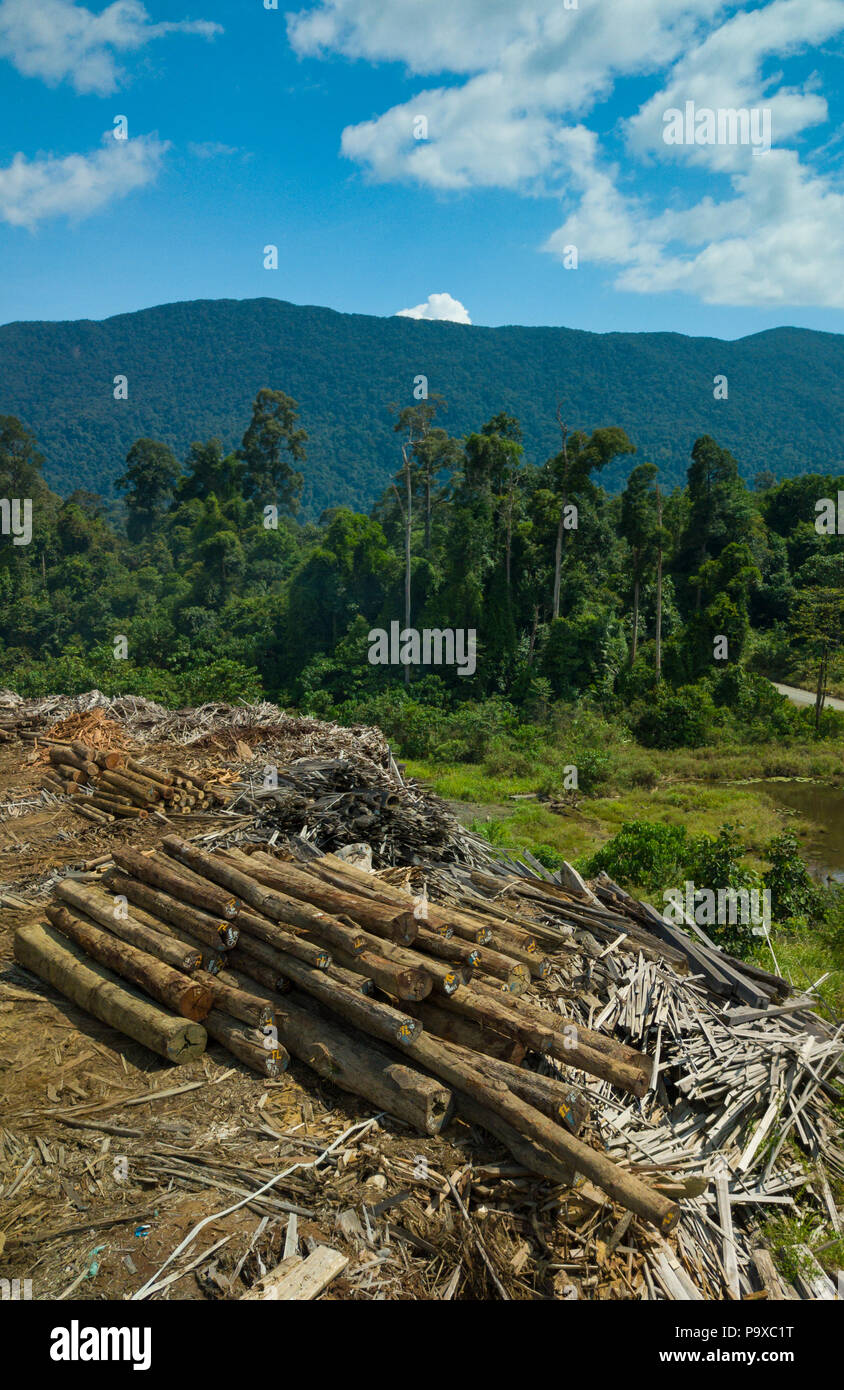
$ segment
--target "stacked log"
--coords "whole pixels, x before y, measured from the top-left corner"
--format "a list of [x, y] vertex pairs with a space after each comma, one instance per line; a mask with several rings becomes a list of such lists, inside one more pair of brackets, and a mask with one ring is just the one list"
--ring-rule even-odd
[[[651, 1080], [651, 1059], [530, 1000], [530, 988], [545, 973], [537, 941], [551, 936], [510, 910], [505, 917], [415, 900], [397, 888], [317, 860], [315, 868], [243, 849], [209, 853], [174, 834], [151, 853], [117, 849], [98, 886], [61, 883], [47, 917], [76, 947], [176, 1013], [201, 1019], [208, 1035], [246, 1065], [266, 1076], [278, 1075], [292, 1054], [327, 1079], [431, 1134], [454, 1112], [487, 1129], [534, 1171], [561, 1183], [586, 1178], [665, 1232], [679, 1215], [675, 1204], [578, 1138], [587, 1116], [581, 1074], [606, 1080], [635, 1098], [643, 1095]], [[529, 1051], [556, 1060], [559, 1074], [545, 1077], [520, 1065]]]
[[220, 794], [198, 776], [176, 767], [161, 769], [121, 751], [94, 749], [78, 741], [65, 742], [49, 741], [47, 746], [49, 765], [44, 771], [42, 786], [58, 795], [69, 796], [76, 812], [85, 818], [100, 823], [148, 819], [150, 815], [167, 823], [172, 815], [191, 814], [217, 806]]
[[181, 1064], [193, 1060], [205, 1050], [207, 1032], [201, 1024], [171, 1013], [152, 1003], [139, 991], [127, 986], [121, 978], [89, 958], [83, 950], [67, 940], [61, 932], [50, 926], [34, 923], [18, 928], [14, 941], [15, 960], [90, 1014], [173, 1063]]

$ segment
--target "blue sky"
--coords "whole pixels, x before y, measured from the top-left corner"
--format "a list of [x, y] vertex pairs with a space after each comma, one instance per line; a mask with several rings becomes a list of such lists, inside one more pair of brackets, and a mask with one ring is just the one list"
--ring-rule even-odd
[[[86, 6], [67, 0], [0, 0], [0, 321], [103, 317], [177, 299], [268, 296], [381, 316], [407, 309], [474, 322], [564, 325], [601, 331], [658, 329], [731, 338], [781, 324], [844, 331], [844, 191], [842, 187], [844, 0], [770, 0], [740, 5], [701, 0], [321, 0], [267, 9], [264, 0], [130, 0]], [[666, 114], [689, 103], [703, 122], [707, 111], [771, 112], [771, 149], [726, 143], [666, 144]], [[279, 269], [264, 269], [263, 248], [278, 245]], [[128, 141], [111, 136], [120, 114], [128, 119]], [[577, 269], [563, 265], [569, 246], [577, 246]]]

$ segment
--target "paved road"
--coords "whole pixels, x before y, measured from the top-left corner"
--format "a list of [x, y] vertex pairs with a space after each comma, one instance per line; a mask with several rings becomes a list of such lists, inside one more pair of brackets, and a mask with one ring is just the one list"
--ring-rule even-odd
[[[788, 697], [793, 703], [803, 706], [814, 706], [816, 697], [815, 693], [780, 683], [772, 682], [779, 693]], [[844, 712], [844, 699], [827, 696], [824, 706]]]

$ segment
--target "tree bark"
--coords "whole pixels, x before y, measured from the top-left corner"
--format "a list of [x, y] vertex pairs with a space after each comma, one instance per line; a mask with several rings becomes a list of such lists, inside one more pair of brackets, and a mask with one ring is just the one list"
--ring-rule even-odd
[[362, 935], [311, 904], [290, 897], [262, 885], [255, 879], [220, 857], [207, 854], [175, 836], [168, 836], [161, 844], [167, 853], [217, 884], [224, 884], [258, 912], [274, 920], [289, 924], [307, 932], [318, 941], [359, 954], [363, 947]]
[[364, 934], [367, 947], [395, 962], [409, 968], [422, 970], [431, 977], [433, 984], [433, 992], [446, 995], [454, 993], [460, 986], [469, 982], [472, 972], [459, 967], [454, 967], [413, 950]]
[[[501, 1080], [513, 1093], [556, 1123], [565, 1125], [574, 1135], [578, 1135], [589, 1116], [589, 1107], [585, 1096], [557, 1078], [538, 1074], [506, 1060], [485, 1056], [483, 1060], [483, 1071]], [[452, 1042], [447, 1042], [454, 1053], [465, 1065], [471, 1066], [473, 1061], [472, 1052]]]
[[348, 917], [369, 931], [402, 944], [410, 944], [415, 939], [417, 923], [411, 906], [402, 907], [351, 891], [338, 888], [286, 861], [279, 860], [270, 865], [263, 861], [253, 862], [257, 857], [230, 851], [224, 858], [231, 859], [236, 872], [298, 901], [308, 903], [337, 917]]
[[397, 1061], [392, 1053], [358, 1034], [350, 1033], [322, 1014], [307, 997], [295, 990], [277, 1003], [276, 1025], [280, 1039], [292, 1054], [309, 1065], [318, 1075], [343, 1089], [359, 1096], [425, 1134], [439, 1134], [448, 1121], [453, 1108], [451, 1091], [439, 1082]]
[[193, 1061], [206, 1049], [206, 1031], [202, 1025], [167, 1012], [127, 986], [111, 972], [87, 957], [84, 952], [66, 939], [63, 934], [40, 923], [31, 923], [16, 930], [14, 942], [15, 960], [85, 1011], [174, 1064], [182, 1064]]
[[552, 618], [557, 619], [560, 615], [561, 581], [564, 522], [565, 501], [562, 501], [556, 537], [553, 596], [552, 605]]
[[[626, 1063], [641, 1071], [646, 1083], [650, 1084], [653, 1061], [648, 1055], [605, 1035], [590, 1029], [573, 1019], [553, 1011], [542, 1008], [529, 1000], [507, 997], [505, 1002], [510, 1011], [529, 1018], [539, 1026], [569, 1037], [574, 1029], [579, 1041], [593, 1052], [597, 1052]], [[475, 981], [472, 987], [483, 993], [491, 992], [479, 981]], [[496, 997], [500, 997], [500, 992], [496, 992]]]
[[[208, 1034], [252, 1070], [269, 1077], [276, 1077], [287, 1069], [289, 1056], [285, 1048], [273, 1042], [272, 1038], [246, 1025], [216, 1008], [206, 1019], [205, 1026]], [[268, 1048], [264, 1046], [265, 1042], [274, 1044]]]
[[213, 883], [206, 882], [201, 885], [184, 875], [173, 861], [154, 859], [134, 851], [114, 849], [113, 854], [114, 863], [127, 873], [185, 903], [224, 920], [235, 918], [239, 909], [236, 899]]
[[103, 882], [116, 893], [122, 894], [132, 903], [143, 908], [153, 916], [184, 931], [219, 953], [231, 948], [238, 942], [239, 930], [230, 919], [202, 911], [117, 869], [109, 869], [103, 876]]
[[123, 917], [116, 915], [114, 898], [95, 887], [64, 879], [55, 886], [54, 893], [72, 908], [82, 912], [116, 936], [141, 950], [146, 951], [175, 969], [189, 973], [200, 968], [202, 959], [201, 950], [185, 947], [162, 931], [152, 930], [130, 915]]
[[577, 1025], [573, 1025], [573, 1035], [561, 1034], [510, 1007], [503, 996], [498, 1000], [489, 992], [480, 993], [469, 987], [442, 1001], [443, 1007], [519, 1040], [526, 1048], [553, 1056], [568, 1066], [598, 1076], [639, 1097], [643, 1096], [648, 1088], [648, 1079], [640, 1068], [623, 1060], [592, 1049], [581, 1041]]
[[145, 991], [153, 998], [183, 1017], [196, 1021], [204, 1020], [211, 1008], [213, 1001], [207, 989], [149, 954], [73, 915], [63, 906], [47, 906], [46, 914], [53, 925], [94, 959]]
[[640, 581], [638, 571], [634, 578], [633, 607], [632, 632], [632, 641], [630, 657], [630, 668], [632, 669], [635, 664], [637, 654], [638, 644], [639, 612], [639, 599]]
[[655, 673], [657, 685], [661, 680], [662, 652], [662, 613], [663, 591], [663, 556], [662, 533], [662, 501], [660, 489], [658, 484], [656, 488], [657, 504], [657, 518], [659, 530], [659, 540], [657, 564], [656, 626], [655, 665]]
[[[331, 963], [332, 955], [325, 947], [304, 939], [291, 931], [287, 931], [276, 922], [262, 917], [254, 913], [241, 910], [237, 919], [240, 935], [239, 941], [243, 945], [245, 939], [249, 942], [256, 939], [305, 963], [318, 969], [326, 969]], [[357, 939], [356, 935], [350, 934], [352, 943]]]
[[244, 1023], [259, 1029], [272, 1024], [274, 1015], [274, 1004], [249, 989], [235, 986], [216, 976], [202, 970], [195, 970], [192, 977], [207, 989], [211, 995], [214, 1009], [221, 1011]]
[[291, 958], [284, 960], [282, 974], [294, 985], [316, 999], [333, 1013], [345, 1019], [365, 1033], [388, 1043], [406, 1045], [421, 1033], [421, 1026], [416, 1019], [387, 1005], [347, 987], [323, 972], [316, 971]]
[[522, 1136], [545, 1147], [564, 1167], [584, 1175], [609, 1196], [665, 1233], [673, 1228], [679, 1217], [678, 1206], [650, 1188], [638, 1177], [620, 1168], [603, 1154], [583, 1143], [564, 1128], [513, 1094], [504, 1082], [484, 1070], [483, 1059], [479, 1058], [469, 1065], [455, 1055], [454, 1050], [426, 1034], [415, 1040], [410, 1049], [411, 1054], [423, 1065], [473, 1102], [480, 1104], [502, 1119]]
[[349, 956], [342, 952], [335, 952], [334, 960], [338, 964], [368, 977], [384, 992], [396, 998], [407, 1001], [420, 1001], [431, 993], [433, 982], [431, 975], [425, 970], [400, 964], [374, 951], [366, 950], [357, 957]]
[[495, 1030], [489, 1025], [461, 1016], [439, 1006], [439, 1001], [429, 1000], [414, 1006], [414, 1013], [423, 1024], [426, 1032], [472, 1052], [496, 1059], [500, 1059], [516, 1065], [523, 1059], [526, 1049], [518, 1040]]

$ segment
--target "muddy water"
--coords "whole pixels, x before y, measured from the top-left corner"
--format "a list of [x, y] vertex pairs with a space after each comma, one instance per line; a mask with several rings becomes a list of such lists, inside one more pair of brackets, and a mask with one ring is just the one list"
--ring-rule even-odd
[[788, 823], [797, 836], [802, 852], [814, 875], [821, 879], [831, 878], [844, 884], [844, 787], [836, 787], [810, 782], [779, 780], [761, 780], [750, 785], [763, 790], [781, 807], [796, 814], [788, 816]]

